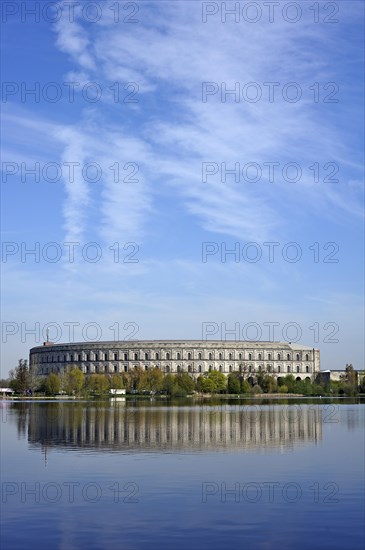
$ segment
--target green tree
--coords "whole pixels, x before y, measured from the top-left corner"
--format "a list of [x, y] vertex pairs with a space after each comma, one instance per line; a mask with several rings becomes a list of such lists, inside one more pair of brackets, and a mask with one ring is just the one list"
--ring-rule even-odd
[[108, 379], [106, 375], [101, 373], [91, 374], [88, 378], [87, 383], [88, 389], [97, 395], [101, 395], [107, 393], [109, 389], [110, 384]]
[[114, 373], [111, 377], [110, 382], [110, 387], [113, 389], [122, 389], [124, 386], [122, 377], [118, 374]]
[[13, 370], [9, 371], [10, 381], [9, 386], [17, 393], [25, 394], [28, 389], [29, 391], [30, 385], [30, 378], [27, 360], [21, 359], [18, 362], [18, 366]]
[[213, 380], [210, 378], [203, 376], [199, 376], [197, 382], [197, 387], [198, 391], [205, 393], [213, 393], [216, 391], [216, 387]]
[[50, 373], [47, 377], [46, 381], [45, 382], [45, 390], [48, 395], [55, 395], [59, 394], [61, 386], [61, 381], [59, 376], [55, 373]]
[[214, 387], [213, 392], [220, 393], [225, 391], [227, 386], [227, 380], [225, 375], [219, 371], [218, 371], [212, 370], [214, 371], [209, 372], [207, 376], [208, 379], [212, 381]]
[[236, 373], [230, 373], [227, 378], [227, 390], [229, 394], [239, 394], [241, 391], [241, 386], [239, 378]]
[[175, 378], [175, 382], [184, 393], [189, 394], [193, 392], [195, 388], [195, 383], [191, 376], [187, 373], [183, 372], [184, 373], [178, 373]]
[[248, 381], [246, 380], [242, 380], [241, 385], [241, 392], [244, 394], [249, 394], [251, 391], [251, 387]]
[[67, 393], [75, 395], [80, 395], [84, 385], [84, 381], [85, 377], [84, 373], [77, 367], [73, 367], [67, 374], [67, 380], [66, 385], [67, 389]]

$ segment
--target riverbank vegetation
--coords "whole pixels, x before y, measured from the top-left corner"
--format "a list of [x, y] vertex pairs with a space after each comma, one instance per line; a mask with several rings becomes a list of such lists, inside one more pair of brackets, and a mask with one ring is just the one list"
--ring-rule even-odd
[[182, 396], [190, 395], [194, 393], [207, 394], [255, 395], [264, 394], [295, 394], [307, 396], [353, 396], [365, 392], [365, 372], [357, 374], [351, 365], [347, 367], [342, 380], [338, 381], [330, 381], [326, 384], [320, 383], [320, 378], [314, 379], [297, 380], [292, 374], [277, 378], [267, 373], [257, 373], [257, 375], [248, 377], [238, 372], [233, 372], [226, 376], [218, 371], [212, 371], [200, 376], [195, 380], [186, 372], [174, 374], [164, 374], [157, 367], [146, 370], [139, 368], [120, 374], [105, 374], [99, 373], [86, 375], [76, 366], [70, 367], [68, 371], [61, 374], [55, 373], [40, 377], [33, 374], [29, 369], [26, 360], [20, 359], [17, 367], [9, 373], [9, 379], [0, 381], [1, 387], [10, 387], [17, 395], [43, 395], [47, 396], [66, 395], [89, 397], [97, 397], [109, 395], [111, 389], [125, 389], [127, 394]]

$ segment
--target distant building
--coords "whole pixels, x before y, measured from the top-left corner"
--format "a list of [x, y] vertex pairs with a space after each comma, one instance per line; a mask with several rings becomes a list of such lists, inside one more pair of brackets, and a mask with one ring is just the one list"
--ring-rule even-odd
[[46, 375], [52, 372], [61, 373], [71, 366], [78, 366], [85, 374], [102, 373], [108, 374], [128, 372], [138, 367], [146, 370], [157, 367], [164, 373], [173, 373], [186, 372], [195, 377], [213, 370], [219, 371], [227, 375], [231, 372], [240, 372], [248, 378], [262, 372], [269, 373], [276, 377], [292, 374], [298, 379], [314, 379], [320, 370], [320, 350], [311, 347], [283, 342], [216, 341], [198, 340], [136, 340], [129, 341], [89, 342], [57, 344], [47, 342], [30, 350], [30, 370], [40, 375]]

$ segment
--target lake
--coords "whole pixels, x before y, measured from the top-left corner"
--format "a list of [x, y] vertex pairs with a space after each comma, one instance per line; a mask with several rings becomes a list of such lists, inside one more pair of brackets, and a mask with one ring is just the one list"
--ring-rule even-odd
[[365, 401], [360, 399], [242, 400], [131, 400], [122, 398], [108, 401], [1, 401], [1, 449], [2, 505], [1, 544], [3, 549], [185, 549], [296, 549], [360, 550], [364, 548], [364, 453]]

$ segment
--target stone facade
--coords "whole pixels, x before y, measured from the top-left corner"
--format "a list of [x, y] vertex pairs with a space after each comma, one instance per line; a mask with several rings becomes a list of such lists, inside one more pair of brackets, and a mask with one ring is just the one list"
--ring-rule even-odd
[[164, 373], [189, 372], [194, 378], [215, 369], [227, 375], [231, 372], [241, 372], [248, 378], [262, 372], [266, 372], [278, 377], [291, 373], [298, 379], [314, 378], [320, 370], [320, 351], [303, 345], [280, 342], [272, 342], [176, 340], [137, 340], [129, 341], [91, 342], [56, 344], [47, 341], [41, 346], [30, 349], [30, 369], [41, 375], [46, 375], [52, 372], [60, 373], [69, 367], [78, 366], [85, 374], [100, 373], [109, 374], [127, 372], [137, 367], [147, 370], [156, 367]]

